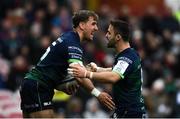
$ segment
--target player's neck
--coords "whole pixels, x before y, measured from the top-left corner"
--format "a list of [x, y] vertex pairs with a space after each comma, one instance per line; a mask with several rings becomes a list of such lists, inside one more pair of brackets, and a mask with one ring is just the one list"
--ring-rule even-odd
[[81, 30], [77, 28], [73, 30], [75, 31], [74, 32], [78, 33], [80, 40], [81, 43], [83, 40], [83, 34], [82, 30]]
[[119, 53], [128, 48], [130, 48], [130, 46], [129, 42], [124, 42], [126, 43], [121, 43], [117, 44], [116, 49], [117, 52]]

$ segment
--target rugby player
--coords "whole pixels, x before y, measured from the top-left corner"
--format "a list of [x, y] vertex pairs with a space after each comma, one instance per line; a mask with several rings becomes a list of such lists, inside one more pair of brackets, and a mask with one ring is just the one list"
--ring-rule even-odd
[[76, 77], [82, 78], [84, 77], [89, 78], [92, 80], [98, 81], [102, 83], [112, 83], [113, 85], [113, 100], [115, 103], [115, 110], [112, 116], [112, 118], [143, 118], [147, 117], [145, 108], [144, 104], [144, 100], [142, 94], [141, 95], [143, 79], [142, 74], [141, 61], [140, 57], [136, 51], [132, 48], [131, 49], [129, 41], [130, 39], [130, 27], [128, 23], [120, 20], [112, 20], [110, 23], [108, 30], [106, 34], [106, 38], [108, 39], [108, 46], [109, 48], [113, 48], [117, 51], [117, 55], [116, 55], [114, 64], [112, 68], [104, 68], [98, 67], [94, 62], [89, 65], [93, 71], [98, 71], [96, 72], [88, 71], [84, 68], [79, 66], [80, 65], [72, 65], [71, 68], [73, 73], [72, 74]]
[[[54, 89], [55, 89], [66, 83], [73, 81], [75, 79], [69, 75], [67, 70], [70, 64], [75, 63], [81, 64], [82, 68], [83, 66], [82, 58], [83, 54], [83, 50], [81, 44], [82, 41], [89, 40], [93, 40], [93, 36], [94, 32], [98, 30], [97, 24], [98, 16], [95, 12], [86, 10], [80, 10], [79, 12], [75, 13], [72, 19], [74, 31], [67, 32], [62, 35], [48, 47], [46, 51], [42, 56], [36, 66], [29, 71], [26, 75], [23, 81], [20, 89], [21, 101], [21, 108], [23, 112], [23, 117], [28, 118], [26, 117], [37, 118], [50, 118], [54, 117], [53, 107], [52, 100], [54, 93]], [[104, 92], [101, 92], [96, 89], [93, 84], [89, 79], [84, 80], [89, 84], [84, 86], [85, 82], [81, 85], [86, 87], [85, 88], [95, 96], [96, 96], [99, 101], [110, 109], [113, 109], [114, 105], [111, 96]], [[64, 91], [71, 94], [78, 87], [73, 85], [73, 87], [67, 87]], [[71, 89], [69, 92], [69, 88]]]

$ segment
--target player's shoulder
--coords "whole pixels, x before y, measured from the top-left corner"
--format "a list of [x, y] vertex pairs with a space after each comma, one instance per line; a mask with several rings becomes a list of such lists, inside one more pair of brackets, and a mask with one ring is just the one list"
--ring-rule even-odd
[[131, 59], [139, 59], [140, 57], [137, 51], [133, 48], [128, 48], [126, 52], [125, 51], [124, 56], [129, 57]]
[[61, 39], [67, 43], [73, 43], [80, 42], [80, 40], [79, 36], [76, 32], [72, 31], [70, 31], [63, 33], [60, 37]]
[[131, 64], [135, 61], [138, 60], [140, 60], [140, 58], [137, 52], [137, 51], [132, 48], [129, 48], [124, 51], [122, 52], [124, 53], [120, 53], [122, 54], [118, 56], [118, 60], [122, 60], [127, 62]]
[[62, 44], [65, 45], [65, 46], [68, 50], [68, 52], [74, 52], [72, 53], [77, 52], [83, 53], [83, 51], [82, 47], [80, 43], [80, 39], [78, 33], [77, 33], [73, 31], [68, 31], [70, 32], [67, 32], [63, 34], [60, 36], [61, 40], [64, 40], [62, 41], [66, 43]]

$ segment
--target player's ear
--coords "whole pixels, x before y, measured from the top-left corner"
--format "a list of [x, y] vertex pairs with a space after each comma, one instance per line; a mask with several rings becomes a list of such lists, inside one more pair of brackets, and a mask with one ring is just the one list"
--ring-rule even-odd
[[116, 36], [117, 40], [120, 40], [122, 38], [120, 34], [117, 34]]
[[83, 30], [85, 26], [85, 23], [84, 22], [80, 22], [79, 25], [80, 29], [82, 29]]

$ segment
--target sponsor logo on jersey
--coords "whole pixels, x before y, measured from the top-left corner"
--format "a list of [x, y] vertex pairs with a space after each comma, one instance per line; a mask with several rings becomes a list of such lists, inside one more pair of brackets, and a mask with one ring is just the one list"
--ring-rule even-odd
[[120, 73], [120, 74], [124, 74], [124, 73], [129, 65], [126, 61], [122, 60], [119, 60], [115, 66], [114, 66], [113, 70], [114, 70]]

